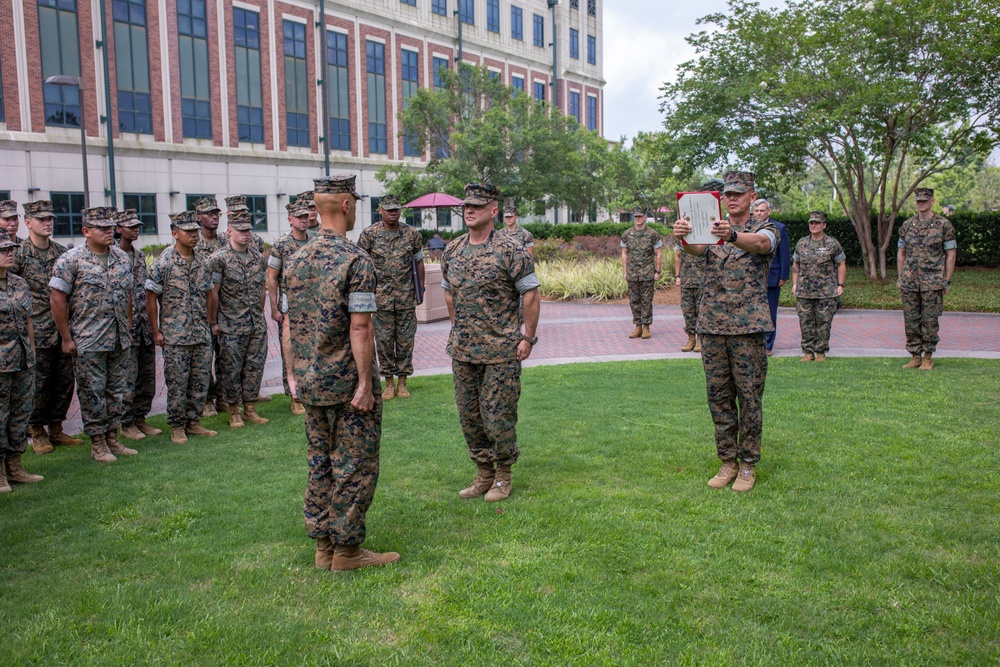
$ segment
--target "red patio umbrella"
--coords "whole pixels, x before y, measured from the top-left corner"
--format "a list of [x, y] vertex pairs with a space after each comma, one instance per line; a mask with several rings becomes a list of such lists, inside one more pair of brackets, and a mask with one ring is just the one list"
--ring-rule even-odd
[[461, 206], [464, 201], [445, 193], [435, 192], [420, 197], [404, 205], [405, 208], [439, 208]]

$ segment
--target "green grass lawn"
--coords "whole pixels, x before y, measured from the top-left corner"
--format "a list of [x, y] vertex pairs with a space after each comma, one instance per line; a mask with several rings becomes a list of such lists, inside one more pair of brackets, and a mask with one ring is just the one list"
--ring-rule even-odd
[[705, 486], [718, 467], [701, 368], [696, 360], [545, 367], [525, 370], [519, 432], [523, 458], [515, 468], [513, 497], [498, 506], [456, 497], [474, 474], [458, 425], [449, 376], [412, 379], [413, 399], [386, 404], [382, 445], [382, 475], [369, 520], [369, 548], [401, 551], [402, 563], [372, 572], [317, 572], [301, 516], [306, 470], [303, 426], [280, 398], [260, 409], [273, 423], [171, 446], [165, 435], [139, 444], [142, 455], [103, 467], [89, 460], [84, 447], [25, 457], [26, 467], [48, 479], [0, 498], [0, 664], [215, 665], [996, 665], [1000, 654], [1000, 481], [996, 461], [1000, 415], [1000, 361], [942, 359], [932, 373], [901, 370], [902, 359], [832, 359], [822, 365], [772, 359], [765, 401], [764, 451], [754, 492], [742, 495]]

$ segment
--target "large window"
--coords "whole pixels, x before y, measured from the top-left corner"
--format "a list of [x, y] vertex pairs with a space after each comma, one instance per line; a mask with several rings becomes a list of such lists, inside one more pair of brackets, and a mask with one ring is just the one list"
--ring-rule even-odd
[[581, 94], [577, 91], [570, 91], [569, 96], [569, 115], [573, 117], [579, 125], [581, 121]]
[[186, 201], [185, 210], [195, 211], [196, 202], [203, 197], [210, 196], [214, 197], [216, 195], [204, 194], [199, 194], [195, 193], [186, 195]]
[[570, 27], [569, 32], [569, 46], [570, 58], [575, 59], [579, 59], [579, 30]]
[[179, 56], [180, 69], [182, 124], [183, 136], [197, 138], [212, 138], [206, 10], [206, 0], [177, 0]]
[[416, 0], [400, 0], [401, 3], [406, 4], [412, 6], [416, 6]]
[[592, 35], [587, 35], [587, 62], [592, 65], [596, 64], [596, 58], [597, 48], [596, 37]]
[[431, 7], [432, 13], [444, 16], [447, 16], [447, 0], [432, 0]]
[[384, 44], [368, 40], [366, 44], [368, 110], [369, 152], [375, 154], [387, 154], [386, 115], [385, 49]]
[[246, 198], [248, 208], [252, 218], [253, 231], [267, 231], [267, 197], [264, 195], [247, 195]]
[[[38, 7], [42, 70], [42, 80], [55, 75], [80, 77], [80, 55], [76, 0], [38, 0]], [[71, 85], [47, 84], [43, 85], [45, 125], [80, 127], [80, 110], [81, 96], [79, 87]]]
[[233, 8], [237, 105], [238, 140], [244, 142], [263, 143], [264, 139], [259, 18], [259, 13], [240, 8]]
[[544, 38], [544, 17], [537, 14], [533, 14], [533, 45], [537, 47], [545, 47]]
[[449, 64], [449, 59], [435, 56], [432, 61], [434, 72], [434, 91], [440, 91], [443, 87], [443, 83], [441, 75], [442, 71], [446, 71], [450, 69]]
[[[419, 88], [419, 56], [417, 52], [403, 49], [402, 54], [402, 86], [403, 110], [407, 107], [408, 100], [416, 94]], [[404, 135], [403, 140], [404, 156], [420, 156], [419, 137]]]
[[537, 102], [545, 102], [546, 83], [535, 81], [533, 85], [533, 89], [534, 99]]
[[381, 197], [370, 197], [371, 215], [371, 220], [370, 224], [373, 225], [379, 223], [381, 220], [381, 215], [379, 211]]
[[522, 8], [515, 6], [511, 6], [511, 37], [516, 40], [523, 41], [523, 12]]
[[113, 0], [113, 9], [116, 71], [117, 78], [119, 130], [124, 131], [152, 134], [152, 118], [145, 0]]
[[287, 142], [289, 146], [309, 146], [309, 112], [305, 33], [306, 25], [284, 19], [283, 26]]
[[348, 38], [346, 34], [327, 31], [327, 71], [329, 94], [329, 149], [351, 151], [348, 46]]
[[487, 0], [487, 30], [492, 32], [499, 33], [500, 31], [500, 7], [499, 0]]
[[597, 10], [596, 11], [597, 4], [597, 0], [588, 0], [587, 5], [587, 10], [588, 14], [592, 16], [596, 16]]
[[525, 92], [525, 78], [518, 76], [511, 76], [511, 85], [515, 92]]
[[587, 100], [587, 127], [589, 130], [596, 131], [598, 126], [597, 111], [597, 100], [596, 96], [588, 95]]
[[123, 197], [124, 209], [134, 209], [138, 212], [138, 217], [143, 226], [142, 232], [148, 234], [157, 234], [157, 223], [156, 194], [147, 193], [125, 193]]
[[471, 25], [475, 25], [475, 9], [474, 0], [458, 0], [459, 5], [459, 17], [461, 22]]
[[579, 9], [579, 0], [570, 0], [569, 5], [571, 9]]
[[53, 206], [53, 212], [55, 216], [53, 227], [53, 236], [77, 236], [82, 235], [82, 211], [84, 207], [84, 194], [80, 192], [51, 192], [50, 196]]

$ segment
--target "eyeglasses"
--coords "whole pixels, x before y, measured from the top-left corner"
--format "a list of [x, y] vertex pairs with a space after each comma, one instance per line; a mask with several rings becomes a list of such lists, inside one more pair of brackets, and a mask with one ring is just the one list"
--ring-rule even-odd
[[15, 249], [15, 247], [3, 247], [5, 248], [0, 248], [0, 254], [10, 254], [14, 253]]

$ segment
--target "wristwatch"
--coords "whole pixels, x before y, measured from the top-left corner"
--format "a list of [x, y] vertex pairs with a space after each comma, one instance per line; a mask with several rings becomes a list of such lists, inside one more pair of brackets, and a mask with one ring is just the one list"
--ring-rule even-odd
[[729, 241], [734, 244], [737, 239], [738, 234], [735, 230], [731, 230], [731, 235]]
[[528, 342], [532, 347], [536, 345], [538, 340], [538, 336], [530, 337], [531, 338], [527, 337], [529, 336], [523, 335], [521, 340]]

